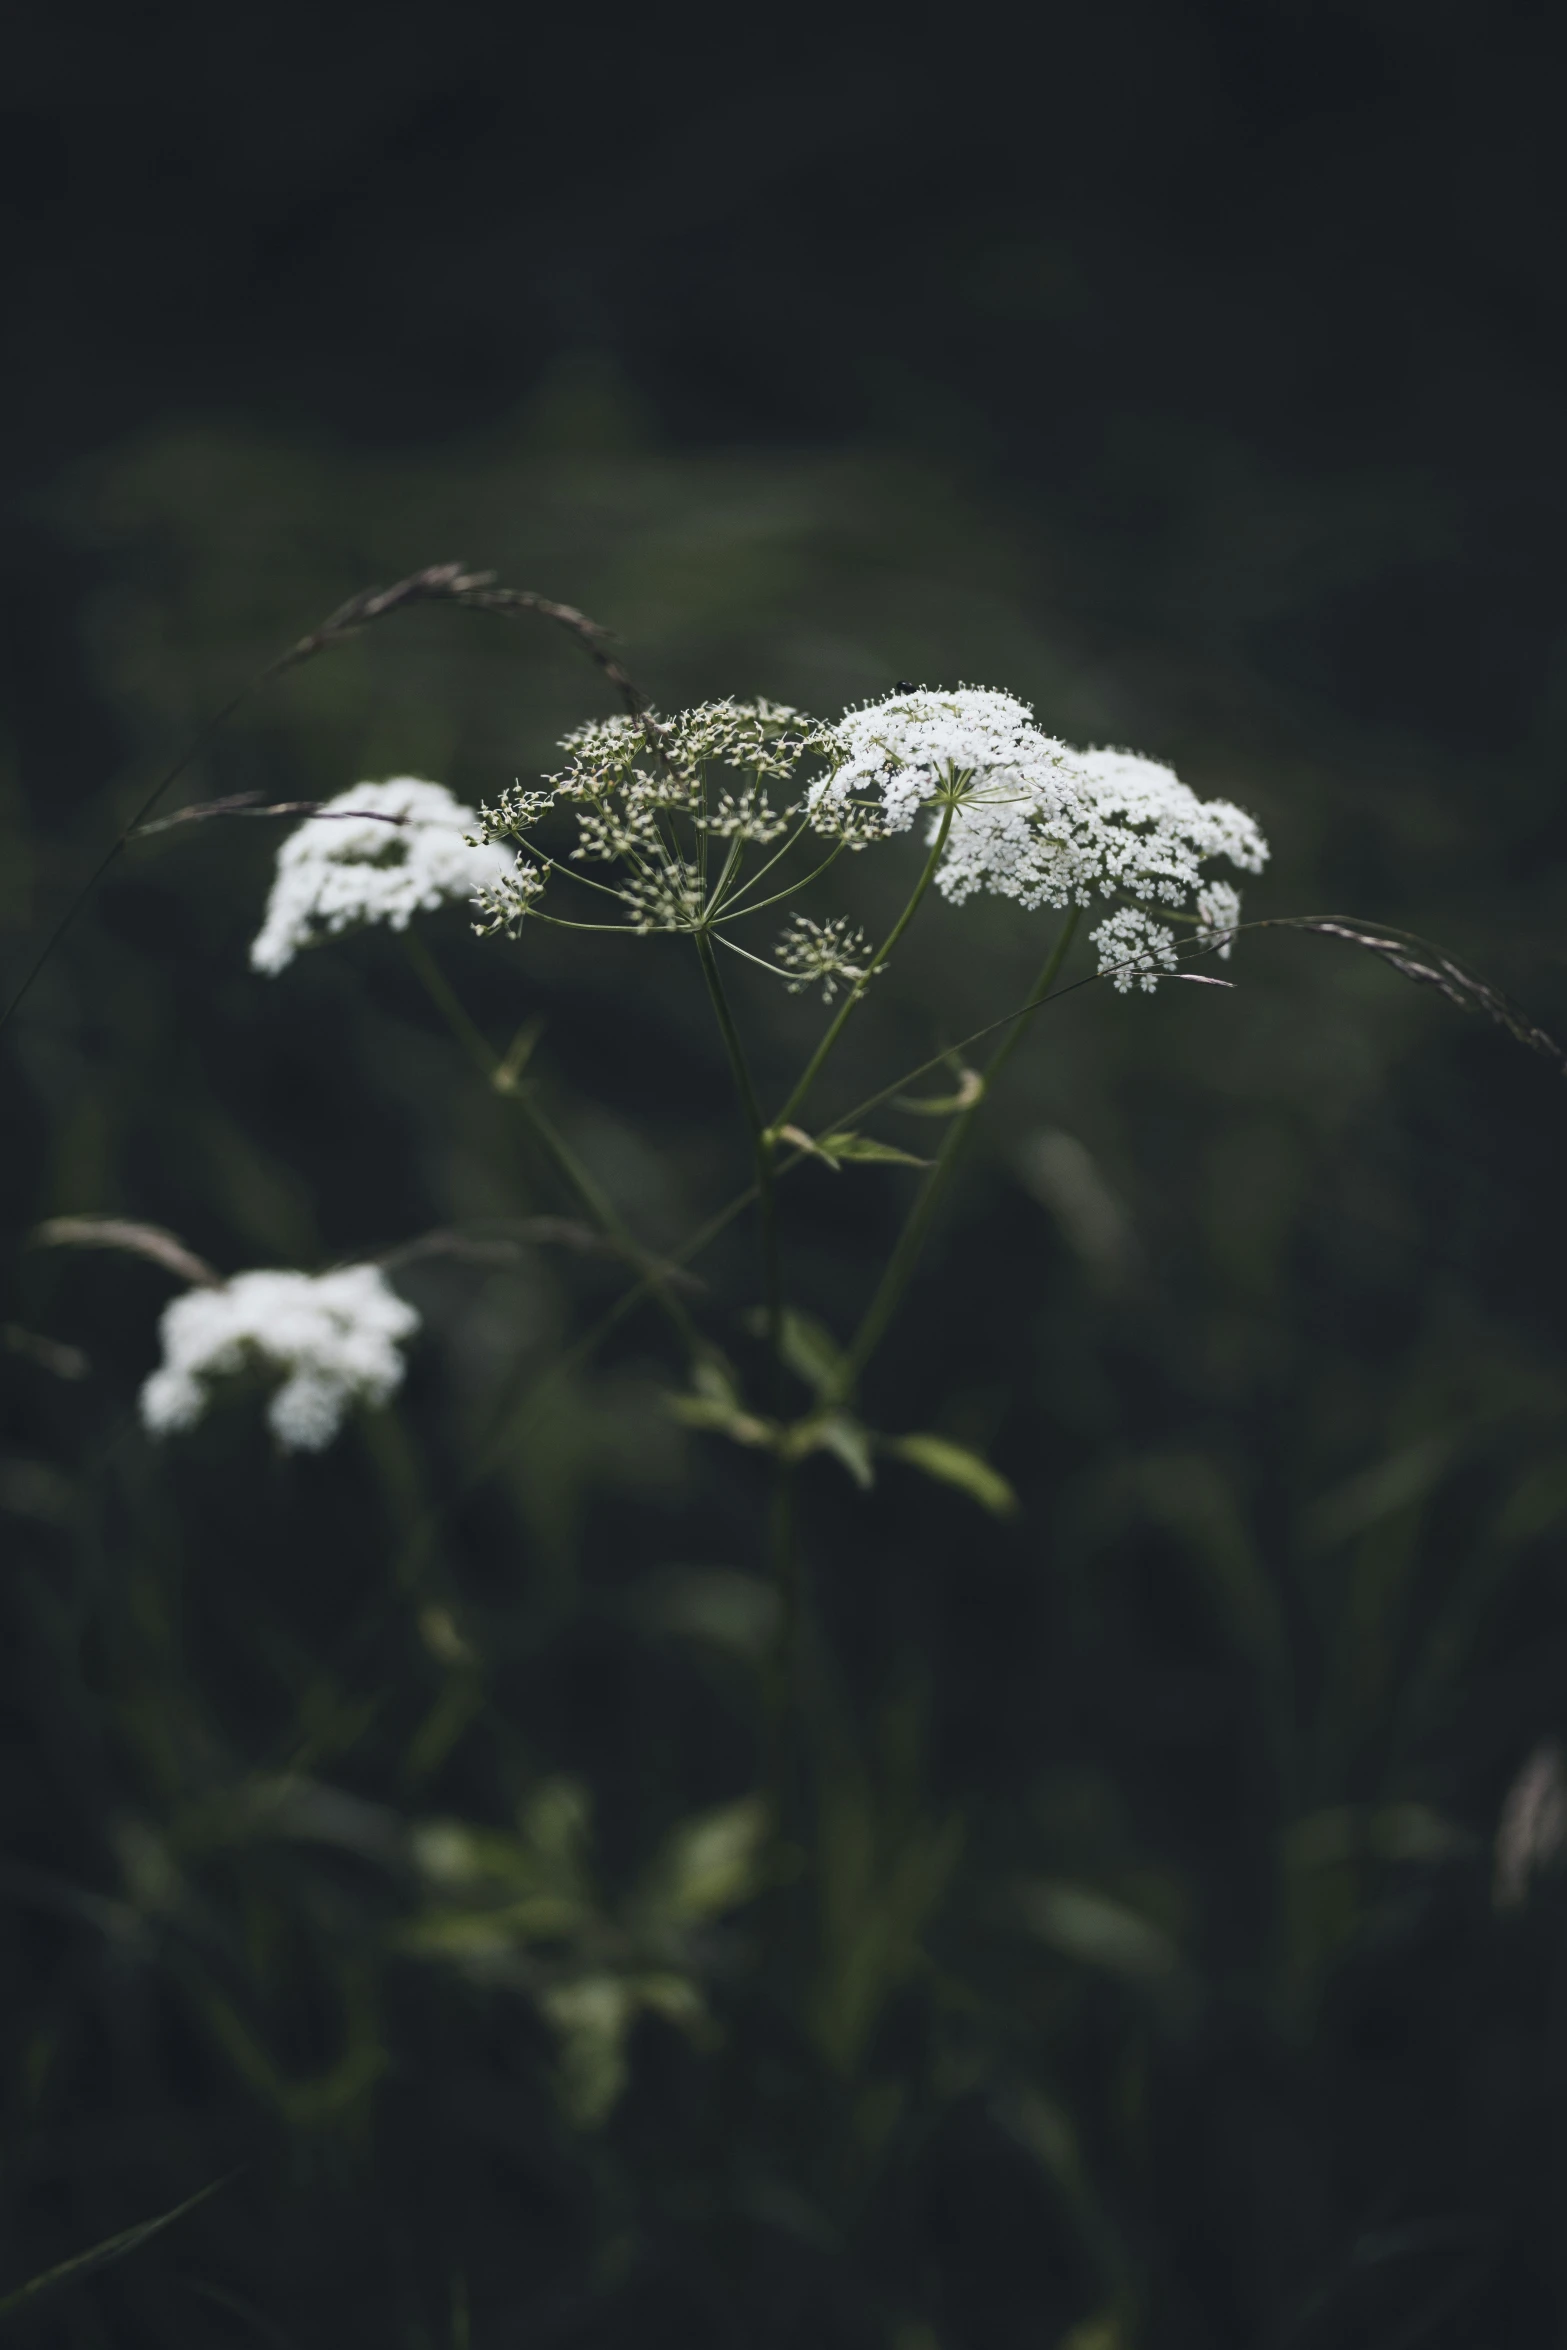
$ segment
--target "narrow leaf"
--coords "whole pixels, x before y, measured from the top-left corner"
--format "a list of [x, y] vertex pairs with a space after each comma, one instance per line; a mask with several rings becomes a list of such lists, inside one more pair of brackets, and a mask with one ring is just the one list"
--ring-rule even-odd
[[536, 1015], [523, 1023], [491, 1074], [491, 1085], [495, 1091], [503, 1095], [515, 1095], [519, 1090], [524, 1071], [543, 1033], [544, 1023], [542, 1016]]
[[1025, 1923], [1042, 1940], [1065, 1956], [1131, 1980], [1157, 1980], [1178, 1972], [1181, 1956], [1169, 1936], [1159, 1927], [1117, 1900], [1089, 1887], [1054, 1880], [1032, 1880], [1018, 1888], [1019, 1907]]
[[978, 1071], [963, 1066], [958, 1072], [958, 1089], [950, 1095], [933, 1097], [894, 1096], [890, 1106], [907, 1114], [939, 1118], [945, 1118], [964, 1113], [974, 1107], [982, 1097], [985, 1089], [984, 1080]]
[[819, 1394], [829, 1391], [837, 1380], [842, 1364], [842, 1352], [826, 1328], [812, 1317], [787, 1308], [782, 1318], [781, 1351], [787, 1366]]
[[789, 1124], [779, 1128], [767, 1139], [789, 1142], [793, 1147], [821, 1160], [835, 1172], [839, 1172], [839, 1162], [826, 1151], [820, 1143], [797, 1125]]
[[1018, 1497], [1007, 1479], [977, 1454], [950, 1439], [931, 1433], [915, 1433], [883, 1441], [883, 1449], [927, 1476], [961, 1490], [993, 1514], [1002, 1517], [1015, 1515], [1019, 1507]]
[[843, 1412], [831, 1412], [812, 1424], [813, 1449], [827, 1450], [842, 1463], [861, 1490], [868, 1490], [874, 1485], [875, 1477], [869, 1433], [861, 1424]]
[[770, 1443], [774, 1432], [770, 1423], [744, 1410], [739, 1390], [726, 1364], [714, 1353], [705, 1354], [692, 1367], [692, 1393], [670, 1395], [665, 1399], [671, 1414], [685, 1425], [727, 1435], [737, 1443], [753, 1447]]
[[851, 1132], [838, 1132], [823, 1137], [818, 1147], [823, 1154], [834, 1160], [852, 1163], [884, 1163], [929, 1167], [933, 1162], [881, 1141]]
[[660, 1924], [686, 1926], [710, 1920], [750, 1898], [758, 1883], [758, 1865], [766, 1835], [769, 1814], [761, 1798], [751, 1796], [678, 1823], [649, 1869], [641, 1900], [648, 1914]]
[[36, 2276], [0, 2300], [0, 2319], [15, 2315], [52, 2290], [83, 2279], [135, 2251], [227, 2185], [234, 2174], [209, 2184], [169, 2211], [132, 2226]]
[[740, 1444], [750, 1447], [764, 1446], [772, 1441], [774, 1431], [768, 1422], [710, 1398], [697, 1395], [675, 1395], [668, 1398], [668, 1410], [682, 1425], [725, 1435]]

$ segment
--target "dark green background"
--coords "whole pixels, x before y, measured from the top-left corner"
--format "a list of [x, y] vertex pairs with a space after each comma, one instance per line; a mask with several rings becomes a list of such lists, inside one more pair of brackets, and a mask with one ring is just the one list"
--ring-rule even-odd
[[[454, 1815], [501, 1832], [563, 1776], [591, 1791], [594, 1900], [615, 1913], [674, 1824], [755, 1784], [755, 1696], [743, 1643], [761, 1485], [746, 1457], [672, 1428], [658, 1397], [675, 1364], [655, 1320], [636, 1320], [473, 1478], [500, 1396], [614, 1294], [609, 1268], [543, 1248], [505, 1272], [430, 1260], [406, 1280], [427, 1321], [396, 1413], [316, 1461], [276, 1462], [245, 1407], [154, 1453], [133, 1419], [168, 1278], [136, 1260], [29, 1248], [39, 1217], [105, 1210], [167, 1223], [225, 1270], [366, 1252], [449, 1221], [561, 1210], [545, 1169], [447, 1044], [394, 941], [372, 933], [262, 982], [245, 967], [276, 835], [217, 824], [137, 847], [85, 911], [5, 1038], [5, 1322], [83, 1350], [84, 1378], [4, 1354], [3, 2288], [235, 2171], [210, 2205], [20, 2323], [61, 2343], [730, 2344], [1005, 2350], [1543, 2344], [1565, 2325], [1561, 1900], [1546, 1859], [1521, 1907], [1493, 1903], [1493, 1840], [1506, 1788], [1564, 1720], [1563, 1085], [1548, 1064], [1344, 946], [1272, 933], [1242, 945], [1235, 991], [1078, 992], [1038, 1022], [867, 1397], [879, 1426], [941, 1428], [988, 1451], [1024, 1497], [1010, 1525], [892, 1470], [865, 1500], [827, 1463], [806, 1478], [821, 1844], [771, 1977], [750, 1973], [743, 1917], [696, 1938], [720, 2039], [640, 2024], [625, 2099], [597, 2130], [562, 2114], [551, 2037], [525, 1997], [407, 1956], [408, 1823]], [[444, 9], [43, 15], [8, 34], [2, 914], [16, 974], [162, 763], [243, 678], [355, 588], [455, 555], [594, 613], [660, 702], [764, 691], [828, 714], [903, 677], [1009, 687], [1069, 739], [1129, 742], [1258, 812], [1276, 849], [1251, 911], [1345, 911], [1434, 935], [1565, 1030], [1561, 66], [1547, 12], [1506, 7], [1117, 5], [1092, 10], [685, 20]], [[426, 934], [492, 1040], [542, 1012], [545, 1097], [642, 1234], [668, 1245], [744, 1177], [718, 1053], [678, 944], [478, 946], [453, 912]], [[303, 795], [402, 770], [489, 797], [606, 697], [565, 641], [439, 613], [406, 615], [258, 697], [180, 788]], [[1043, 950], [1036, 924], [986, 902], [929, 912], [844, 1058], [839, 1105], [1020, 998]], [[793, 1179], [789, 1247], [801, 1297], [845, 1333], [908, 1193], [899, 1171]], [[774, 1087], [814, 1029], [798, 1002], [740, 991]], [[740, 1244], [715, 1252], [703, 1314], [735, 1346], [756, 1278]], [[1097, 1221], [1040, 1176], [1063, 1132], [1092, 1172]], [[867, 919], [899, 888], [893, 851], [848, 874]]]

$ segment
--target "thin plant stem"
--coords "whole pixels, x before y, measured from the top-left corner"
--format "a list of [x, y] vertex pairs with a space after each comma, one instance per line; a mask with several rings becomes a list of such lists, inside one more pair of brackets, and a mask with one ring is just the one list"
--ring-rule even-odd
[[795, 1501], [793, 1465], [781, 1456], [777, 1459], [769, 1513], [769, 1566], [777, 1604], [777, 1621], [764, 1672], [765, 1768], [770, 1824], [775, 1841], [787, 1837], [791, 1804], [791, 1726], [795, 1717], [805, 1600], [803, 1571], [795, 1536]]
[[[767, 858], [754, 874], [737, 886], [735, 894], [736, 901], [744, 898], [750, 890], [758, 886], [790, 852], [809, 828], [809, 818], [804, 818], [783, 840], [771, 857]], [[784, 810], [786, 819], [790, 811]]]
[[711, 940], [704, 930], [692, 934], [729, 1060], [752, 1148], [761, 1242], [767, 1351], [769, 1357], [770, 1407], [776, 1414], [781, 1401], [782, 1267], [778, 1233], [773, 1160], [745, 1050], [727, 998]]
[[922, 1184], [870, 1302], [841, 1365], [836, 1386], [839, 1400], [848, 1400], [886, 1332], [916, 1268], [943, 1197], [956, 1169], [979, 1111], [1023, 1035], [1026, 1018], [1047, 998], [1073, 941], [1081, 912], [1073, 907], [1062, 926], [1026, 1004], [988, 1062], [972, 1103], [950, 1120], [937, 1158]]
[[955, 805], [950, 799], [944, 806], [938, 830], [918, 882], [888, 936], [872, 958], [866, 976], [852, 987], [797, 1083], [773, 1121], [773, 1133], [796, 1118], [874, 975], [890, 956], [918, 910], [933, 881], [950, 831]]
[[[610, 1199], [527, 1089], [507, 1088], [543, 1152], [567, 1186], [642, 1279], [656, 1299], [687, 1348], [696, 1355], [703, 1343], [685, 1308], [637, 1240]], [[502, 1063], [480, 1032], [421, 938], [411, 931], [405, 934], [405, 943], [412, 965], [458, 1042], [487, 1082], [492, 1084]]]
[[764, 876], [779, 862], [778, 857], [772, 860], [735, 892], [722, 908], [722, 919], [729, 920], [756, 914], [797, 895], [821, 877], [843, 852], [844, 845], [840, 840], [820, 864], [770, 897], [749, 903], [745, 902], [750, 890], [759, 885]]
[[[954, 1052], [960, 1052], [1034, 1016], [1044, 1001], [1037, 993], [1029, 1000], [951, 1046], [900, 1073], [892, 1082], [845, 1113], [848, 1123], [855, 1123], [920, 1079], [945, 1067]], [[567, 1375], [591, 1358], [601, 1343], [651, 1294], [651, 1276], [643, 1272], [540, 1377], [536, 1384], [541, 1391], [555, 1375]], [[669, 1254], [668, 1265], [681, 1270], [696, 1260], [757, 1200], [758, 1188], [754, 1182], [730, 1198]], [[501, 1406], [501, 1424], [480, 1458], [485, 1466], [499, 1455], [514, 1418], [525, 1410], [536, 1389], [533, 1385]], [[784, 1180], [814, 1155], [799, 1147], [778, 1160], [772, 1169], [776, 1183]], [[1093, 984], [1101, 974], [1093, 974], [1057, 992], [1063, 996]]]
[[[611, 1334], [653, 1293], [653, 1275], [644, 1270], [571, 1345], [545, 1368], [511, 1387], [499, 1406], [489, 1434], [446, 1508], [475, 1491], [492, 1471], [532, 1409], [553, 1384], [582, 1368]], [[967, 1051], [984, 1040], [1032, 1020], [1046, 1000], [1036, 989], [1030, 999], [936, 1054], [902, 1071], [896, 1078], [845, 1113], [846, 1122], [852, 1125], [920, 1079], [947, 1066], [953, 1053]], [[682, 1269], [698, 1259], [758, 1198], [754, 1182], [728, 1200], [670, 1253], [668, 1263]], [[779, 1159], [772, 1172], [779, 1182], [813, 1157], [802, 1147]], [[1055, 992], [1051, 1002], [1099, 983], [1107, 974], [1093, 972]], [[409, 1537], [415, 1547], [431, 1539], [440, 1510]]]
[[[774, 1837], [784, 1833], [789, 1778], [789, 1725], [793, 1709], [798, 1630], [802, 1604], [801, 1570], [794, 1539], [793, 1467], [780, 1448], [774, 1455], [769, 1520], [769, 1565], [777, 1597], [778, 1622], [764, 1687], [767, 1722], [767, 1767]], [[782, 1329], [782, 1279], [772, 1147], [764, 1128], [744, 1046], [727, 999], [710, 935], [698, 930], [695, 940], [751, 1139], [762, 1250], [770, 1411], [781, 1417], [783, 1396]]]

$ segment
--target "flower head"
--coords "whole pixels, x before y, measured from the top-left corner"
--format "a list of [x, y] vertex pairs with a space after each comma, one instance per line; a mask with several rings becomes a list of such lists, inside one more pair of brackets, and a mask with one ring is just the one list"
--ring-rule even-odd
[[509, 863], [503, 851], [470, 838], [480, 819], [440, 785], [405, 776], [379, 783], [359, 784], [326, 804], [317, 816], [306, 819], [282, 844], [262, 927], [250, 950], [252, 967], [272, 975], [282, 970], [303, 947], [359, 924], [380, 922], [402, 930], [414, 914], [453, 899], [470, 899], [477, 889], [502, 882]]
[[818, 823], [857, 819], [868, 837], [909, 829], [924, 810], [929, 840], [948, 827], [936, 885], [958, 904], [980, 889], [1017, 899], [1025, 908], [1087, 906], [1099, 897], [1118, 909], [1092, 934], [1100, 945], [1102, 970], [1120, 987], [1152, 987], [1176, 962], [1171, 922], [1187, 922], [1210, 935], [1233, 933], [1241, 904], [1234, 887], [1203, 870], [1216, 857], [1247, 873], [1260, 871], [1269, 851], [1254, 819], [1227, 801], [1202, 801], [1166, 765], [1120, 749], [1074, 750], [1039, 729], [1026, 705], [1003, 693], [964, 687], [952, 693], [904, 692], [847, 713], [835, 731], [839, 760], [812, 789], [809, 802]]
[[166, 1306], [160, 1324], [164, 1361], [142, 1386], [142, 1422], [156, 1438], [190, 1429], [206, 1414], [214, 1383], [253, 1368], [281, 1380], [270, 1399], [266, 1417], [284, 1449], [321, 1450], [332, 1440], [352, 1403], [384, 1404], [402, 1381], [404, 1366], [397, 1347], [419, 1327], [419, 1314], [391, 1289], [378, 1266], [358, 1264], [317, 1276], [291, 1271], [258, 1270], [239, 1274], [220, 1286], [193, 1288]]
[[501, 933], [515, 938], [546, 884], [547, 875], [543, 869], [519, 856], [511, 867], [494, 880], [481, 883], [469, 901], [481, 918], [472, 925], [475, 935], [485, 937]]
[[[582, 874], [591, 887], [616, 899], [633, 931], [687, 932], [710, 927], [741, 888], [746, 850], [765, 848], [784, 837], [798, 811], [773, 791], [792, 782], [806, 760], [830, 754], [832, 731], [784, 704], [724, 701], [697, 706], [668, 718], [617, 716], [580, 726], [562, 740], [568, 763], [541, 790], [514, 786], [480, 811], [484, 841], [528, 840], [547, 817], [564, 814], [575, 822], [576, 843], [563, 851], [563, 871], [573, 865], [611, 868], [601, 881]], [[513, 928], [538, 896], [553, 858], [524, 866], [480, 894], [485, 930]], [[709, 842], [725, 844], [709, 875]]]
[[786, 927], [775, 949], [778, 966], [794, 975], [786, 982], [789, 993], [798, 994], [819, 982], [823, 989], [823, 1001], [830, 1003], [840, 983], [855, 987], [873, 975], [871, 941], [844, 918], [834, 918], [820, 924], [803, 915], [794, 915]]
[[987, 793], [999, 801], [1016, 800], [1039, 787], [1048, 773], [1071, 760], [1066, 747], [1040, 732], [1027, 705], [1004, 692], [967, 687], [948, 692], [912, 689], [848, 711], [833, 731], [839, 761], [812, 788], [807, 801], [821, 830], [857, 820], [865, 838], [910, 830], [920, 809], [945, 791], [965, 797]]
[[1089, 935], [1099, 954], [1100, 975], [1109, 977], [1117, 992], [1129, 993], [1135, 985], [1152, 994], [1161, 976], [1174, 972], [1178, 966], [1173, 935], [1167, 925], [1156, 920], [1139, 907], [1124, 907], [1111, 914]]

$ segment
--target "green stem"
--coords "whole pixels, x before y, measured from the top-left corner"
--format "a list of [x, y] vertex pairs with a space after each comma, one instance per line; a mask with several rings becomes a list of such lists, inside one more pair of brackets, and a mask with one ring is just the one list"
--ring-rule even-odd
[[782, 1377], [782, 1279], [773, 1160], [745, 1050], [726, 995], [711, 939], [704, 930], [692, 934], [731, 1068], [752, 1147], [762, 1251], [764, 1300], [771, 1395], [769, 1408], [776, 1414], [780, 1408]]
[[[489, 1434], [459, 1485], [457, 1498], [462, 1499], [479, 1487], [514, 1440], [519, 1427], [544, 1393], [592, 1359], [599, 1346], [655, 1291], [651, 1273], [642, 1271], [602, 1315], [540, 1374], [528, 1374], [505, 1395], [497, 1409]], [[965, 1051], [1007, 1029], [1018, 1035], [1045, 1001], [1037, 986], [1032, 998], [937, 1054], [907, 1069], [845, 1114], [851, 1126], [919, 1079], [949, 1065], [952, 1053]], [[730, 1199], [672, 1252], [670, 1262], [678, 1268], [691, 1264], [757, 1199], [755, 1183]], [[774, 1173], [779, 1180], [811, 1161], [810, 1151], [797, 1148], [778, 1162]], [[1049, 1000], [1095, 983], [1086, 976]], [[416, 1542], [426, 1538], [429, 1528], [420, 1528], [411, 1539]], [[1059, 940], [1051, 962], [1065, 951]]]
[[1022, 1037], [1028, 1016], [1039, 1007], [1055, 982], [1076, 931], [1081, 913], [1075, 908], [1069, 912], [1029, 998], [987, 1064], [973, 1102], [950, 1121], [935, 1163], [924, 1180], [841, 1367], [837, 1387], [840, 1401], [850, 1397], [887, 1330], [915, 1270], [943, 1196], [955, 1172], [977, 1114]]
[[[539, 1146], [571, 1192], [628, 1262], [639, 1272], [690, 1352], [700, 1352], [702, 1341], [688, 1313], [661, 1272], [635, 1238], [611, 1200], [526, 1089], [509, 1086], [510, 1098], [516, 1101]], [[493, 1083], [501, 1061], [472, 1020], [421, 938], [411, 931], [405, 935], [405, 944], [416, 972], [459, 1043], [488, 1083]]]
[[766, 1664], [763, 1691], [766, 1736], [765, 1769], [773, 1838], [786, 1838], [791, 1810], [790, 1725], [796, 1709], [799, 1652], [804, 1614], [803, 1576], [794, 1535], [794, 1492], [792, 1464], [778, 1458], [770, 1511], [769, 1562], [778, 1609], [777, 1624]]
[[[778, 1603], [778, 1625], [765, 1677], [764, 1700], [767, 1730], [766, 1765], [775, 1838], [783, 1834], [789, 1795], [789, 1723], [793, 1708], [799, 1626], [802, 1612], [801, 1573], [794, 1538], [792, 1465], [780, 1450], [775, 1453], [770, 1518], [769, 1561]], [[776, 1209], [775, 1174], [771, 1145], [763, 1124], [744, 1046], [727, 999], [710, 935], [698, 930], [694, 938], [751, 1139], [762, 1246], [770, 1411], [775, 1420], [781, 1417], [783, 1400], [782, 1323], [782, 1272]]]
[[795, 1119], [875, 973], [892, 954], [932, 884], [952, 825], [955, 804], [950, 800], [944, 805], [938, 830], [918, 882], [888, 936], [872, 958], [868, 975], [850, 990], [791, 1094], [773, 1120], [772, 1133]]

